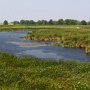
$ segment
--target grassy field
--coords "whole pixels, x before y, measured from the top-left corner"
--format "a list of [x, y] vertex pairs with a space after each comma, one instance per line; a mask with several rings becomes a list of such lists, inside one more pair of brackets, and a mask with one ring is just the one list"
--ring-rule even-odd
[[0, 90], [90, 90], [90, 63], [81, 62], [69, 61], [61, 61], [63, 60], [57, 61], [52, 61], [48, 60], [44, 61], [36, 58], [19, 58], [12, 55], [7, 54], [3, 53], [0, 53]]
[[87, 53], [90, 53], [90, 26], [88, 25], [60, 25], [62, 26], [58, 25], [46, 25], [42, 26], [44, 25], [38, 26], [39, 25], [34, 26], [22, 25], [0, 25], [0, 31], [8, 31], [23, 30], [34, 30], [36, 31], [32, 31], [34, 32], [27, 35], [26, 38], [27, 39], [41, 41], [49, 41], [54, 42], [55, 45], [59, 46], [63, 45], [64, 47], [77, 48], [81, 48], [85, 49], [86, 54]]
[[[74, 28], [78, 27], [78, 25], [40, 25], [42, 26], [37, 25], [31, 26], [33, 25], [29, 26], [31, 25], [0, 25], [0, 31], [9, 30], [7, 31], [14, 30], [23, 30], [30, 29], [28, 30], [33, 29], [55, 29], [68, 28]], [[81, 27], [85, 27], [90, 28], [90, 26], [86, 25], [88, 26], [80, 26]]]
[[55, 45], [59, 46], [63, 45], [64, 47], [77, 48], [81, 48], [85, 49], [86, 54], [87, 53], [90, 53], [90, 26], [60, 26], [62, 27], [58, 26], [56, 27], [58, 28], [56, 28], [48, 29], [50, 28], [46, 29], [41, 29], [34, 31], [26, 36], [26, 39], [41, 41], [44, 41], [49, 42], [47, 41], [52, 42], [54, 42]]
[[[41, 60], [37, 58], [28, 57], [22, 58], [21, 58], [11, 55], [4, 53], [0, 53], [0, 90], [90, 90], [90, 62], [71, 61], [67, 60], [68, 61], [59, 60], [61, 61], [47, 60]], [[17, 26], [11, 25], [0, 25], [0, 31], [5, 31], [24, 30], [31, 30], [36, 29], [32, 33], [27, 35], [26, 38], [29, 39], [41, 41], [50, 41], [55, 43], [55, 45], [63, 45], [66, 47], [71, 47], [84, 48], [84, 49], [89, 51], [90, 43], [90, 26], [27, 26], [15, 25]], [[87, 49], [85, 48], [88, 47]]]
[[50, 25], [52, 26], [48, 25], [44, 26], [39, 26], [35, 25], [37, 26], [24, 25], [0, 25], [0, 31], [3, 31], [6, 30], [4, 31], [9, 30], [7, 31], [14, 30], [21, 30], [34, 29], [56, 29], [57, 28], [58, 29], [62, 27], [63, 26], [58, 26], [52, 25], [54, 26]]

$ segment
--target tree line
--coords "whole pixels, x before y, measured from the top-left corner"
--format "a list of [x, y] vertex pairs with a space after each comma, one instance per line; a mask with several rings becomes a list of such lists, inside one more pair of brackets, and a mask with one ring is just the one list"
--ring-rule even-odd
[[[40, 20], [36, 21], [32, 20], [27, 20], [13, 21], [12, 24], [15, 25], [90, 25], [90, 21], [86, 22], [88, 21], [82, 20], [82, 21], [71, 19], [64, 19], [66, 20], [62, 19], [55, 20], [49, 19], [51, 20], [46, 21], [48, 20]], [[4, 25], [8, 25], [8, 21], [6, 19], [3, 23]]]

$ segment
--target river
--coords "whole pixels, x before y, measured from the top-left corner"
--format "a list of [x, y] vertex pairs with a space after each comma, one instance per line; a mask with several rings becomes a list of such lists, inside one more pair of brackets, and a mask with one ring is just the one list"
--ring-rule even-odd
[[0, 32], [0, 52], [5, 52], [16, 55], [17, 56], [34, 56], [38, 58], [41, 58], [45, 60], [46, 59], [50, 59], [61, 60], [59, 59], [68, 60], [75, 60], [86, 61], [90, 61], [90, 55], [88, 55], [83, 51], [85, 50], [73, 48], [66, 48], [58, 46], [54, 46], [49, 44], [42, 43], [29, 40], [25, 40], [22, 38], [20, 38], [26, 35], [28, 31], [14, 31], [16, 32], [12, 31], [14, 32]]

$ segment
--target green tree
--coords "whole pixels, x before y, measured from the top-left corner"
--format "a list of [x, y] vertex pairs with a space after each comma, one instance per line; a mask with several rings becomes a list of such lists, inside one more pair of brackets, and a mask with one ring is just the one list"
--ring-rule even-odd
[[42, 24], [41, 20], [38, 20], [37, 23], [37, 25], [41, 25]]
[[71, 25], [71, 19], [66, 19], [65, 22], [66, 25]]
[[26, 24], [25, 20], [20, 20], [20, 24], [25, 25]]
[[3, 23], [3, 25], [8, 25], [8, 21], [6, 19]]
[[48, 24], [46, 20], [42, 20], [42, 24], [45, 25], [47, 25]]
[[29, 20], [25, 20], [25, 25], [29, 25], [30, 24]]
[[83, 20], [79, 23], [82, 25], [87, 25], [87, 22], [84, 20]]
[[35, 21], [31, 20], [29, 22], [30, 25], [35, 25], [37, 23]]
[[79, 23], [79, 21], [71, 19], [66, 19], [65, 22], [66, 25], [78, 25]]
[[63, 25], [64, 24], [64, 20], [63, 19], [59, 19], [57, 22], [58, 25]]
[[70, 20], [70, 24], [73, 25], [78, 25], [78, 21], [76, 20]]
[[16, 25], [20, 24], [19, 21], [14, 21], [13, 24]]
[[54, 22], [51, 18], [48, 22], [49, 25], [53, 25], [54, 23]]
[[88, 25], [90, 25], [90, 21], [89, 20]]
[[45, 20], [38, 20], [37, 23], [37, 25], [47, 25], [49, 23]]

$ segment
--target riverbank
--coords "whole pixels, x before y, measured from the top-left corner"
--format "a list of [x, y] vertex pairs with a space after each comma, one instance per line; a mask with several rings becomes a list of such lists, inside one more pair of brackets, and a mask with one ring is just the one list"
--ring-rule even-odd
[[41, 29], [34, 31], [33, 32], [29, 34], [28, 32], [28, 34], [25, 38], [29, 40], [34, 40], [38, 41], [51, 42], [55, 43], [55, 45], [59, 46], [63, 46], [67, 48], [80, 48], [84, 49], [86, 53], [90, 53], [90, 27], [85, 26], [79, 27], [81, 26], [77, 27], [68, 28], [70, 27], [65, 28], [64, 25], [62, 28], [56, 29], [58, 28], [54, 29]]
[[11, 32], [0, 32], [0, 51], [5, 52], [7, 52], [13, 54], [17, 56], [34, 56], [39, 58], [52, 59], [58, 60], [62, 59], [66, 60], [68, 59], [79, 60], [83, 61], [90, 62], [90, 56], [84, 52], [84, 50], [76, 48], [66, 48], [62, 46], [54, 46], [53, 43], [49, 42], [40, 42], [33, 40], [35, 41], [30, 40], [26, 40], [22, 38], [20, 38], [26, 36], [28, 32], [26, 31], [13, 31]]
[[0, 89], [3, 90], [36, 90], [36, 89], [39, 90], [89, 90], [90, 88], [90, 63], [85, 62], [73, 61], [61, 61], [63, 60], [57, 61], [48, 61], [50, 60], [43, 61], [37, 58], [32, 58], [28, 57], [24, 58], [19, 58], [15, 56], [8, 54], [4, 53], [0, 53]]
[[0, 25], [0, 31], [24, 31], [28, 30], [29, 31], [34, 30], [32, 33], [28, 33], [28, 34], [25, 38], [29, 40], [43, 41], [46, 42], [52, 42], [57, 46], [62, 46], [68, 48], [80, 48], [84, 49], [87, 54], [89, 54], [90, 52], [90, 26], [88, 25], [60, 25], [62, 26], [58, 25], [40, 25], [42, 26], [35, 25], [37, 26], [33, 25], [35, 26], [25, 25]]

